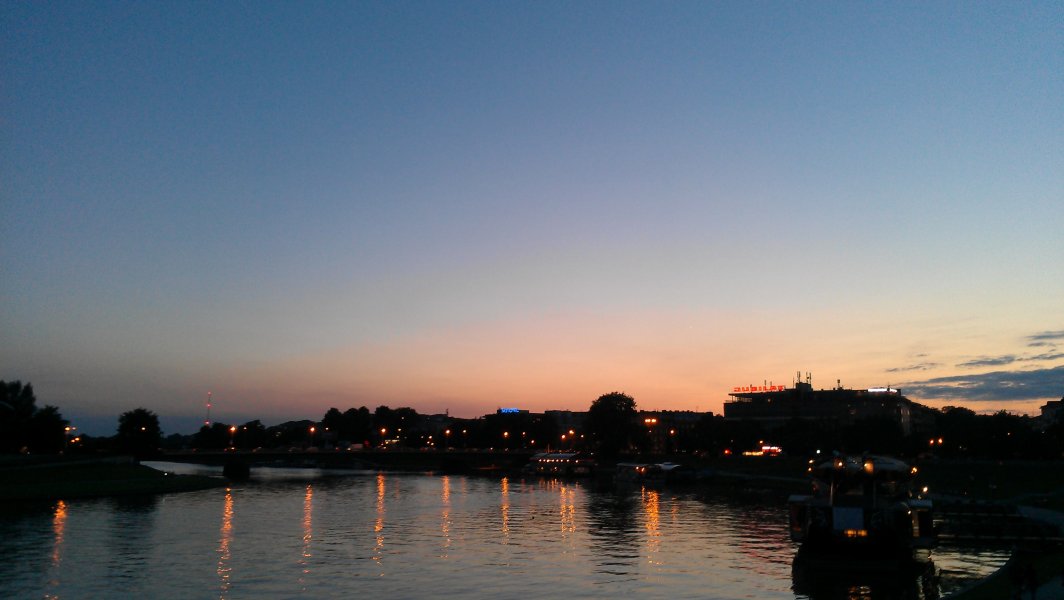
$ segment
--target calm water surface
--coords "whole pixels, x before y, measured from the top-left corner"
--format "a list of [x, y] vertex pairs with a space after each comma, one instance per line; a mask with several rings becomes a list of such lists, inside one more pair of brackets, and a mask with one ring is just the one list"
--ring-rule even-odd
[[[932, 574], [914, 575], [864, 575], [832, 570], [811, 573], [791, 568], [797, 548], [787, 537], [784, 499], [752, 493], [708, 493], [606, 488], [553, 480], [359, 472], [335, 474], [303, 470], [260, 469], [252, 482], [219, 489], [134, 499], [71, 500], [3, 510], [0, 527], [0, 598], [271, 598], [367, 596], [418, 598], [446, 595], [467, 598], [643, 597], [648, 598], [933, 598], [999, 567], [1007, 558], [1007, 550], [936, 549]], [[191, 467], [167, 464], [165, 469], [188, 472]]]

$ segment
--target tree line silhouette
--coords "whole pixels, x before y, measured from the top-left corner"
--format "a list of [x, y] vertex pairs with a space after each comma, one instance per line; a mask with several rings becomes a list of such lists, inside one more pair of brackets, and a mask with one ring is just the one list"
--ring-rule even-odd
[[172, 434], [164, 438], [156, 414], [142, 407], [120, 414], [114, 437], [75, 435], [55, 405], [39, 407], [31, 384], [0, 381], [0, 453], [65, 454], [119, 452], [147, 458], [165, 450], [327, 450], [364, 448], [534, 450], [559, 450], [593, 452], [608, 458], [630, 453], [719, 455], [738, 454], [770, 442], [792, 455], [810, 455], [819, 451], [871, 452], [904, 456], [932, 455], [947, 458], [1064, 458], [1064, 422], [1044, 423], [1029, 417], [1000, 412], [985, 416], [963, 407], [948, 407], [934, 412], [933, 428], [905, 435], [897, 422], [886, 418], [871, 418], [845, 424], [794, 419], [770, 430], [756, 423], [728, 421], [721, 416], [707, 413], [679, 428], [642, 417], [669, 413], [640, 413], [632, 396], [613, 391], [594, 400], [578, 424], [559, 424], [551, 414], [501, 412], [472, 419], [420, 414], [411, 407], [331, 408], [318, 420], [291, 421], [267, 427], [258, 419], [239, 424], [213, 422], [192, 435]]

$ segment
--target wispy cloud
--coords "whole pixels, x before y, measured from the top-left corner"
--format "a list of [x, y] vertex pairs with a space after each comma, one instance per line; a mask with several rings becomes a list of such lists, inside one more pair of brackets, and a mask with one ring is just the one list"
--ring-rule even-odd
[[1053, 351], [1041, 354], [1024, 359], [1030, 361], [1046, 361], [1055, 360], [1059, 359], [1064, 358], [1064, 352], [1059, 352]]
[[992, 357], [985, 357], [957, 364], [957, 367], [972, 368], [991, 366], [1001, 366], [1013, 363], [1019, 359], [1014, 355], [1002, 355], [1004, 356]]
[[930, 370], [938, 367], [941, 364], [932, 362], [927, 362], [925, 363], [921, 363], [900, 367], [895, 367], [886, 369], [886, 372], [893, 373], [899, 372], [922, 371]]
[[1030, 346], [1043, 346], [1054, 341], [1064, 341], [1064, 330], [1060, 330], [1058, 331], [1047, 331], [1027, 336], [1028, 344]]
[[927, 380], [903, 383], [905, 395], [918, 400], [922, 398], [979, 401], [995, 401], [1028, 400], [1047, 398], [1056, 398], [1064, 395], [1064, 365], [1057, 367], [1027, 371], [1001, 371], [988, 373], [934, 378]]

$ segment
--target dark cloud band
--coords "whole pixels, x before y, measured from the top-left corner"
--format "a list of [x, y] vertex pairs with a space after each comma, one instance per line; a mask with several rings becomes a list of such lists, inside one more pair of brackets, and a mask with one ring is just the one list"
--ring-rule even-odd
[[975, 401], [1008, 401], [1064, 397], [1064, 365], [1051, 368], [1026, 371], [1001, 371], [979, 374], [942, 377], [905, 383], [903, 392], [908, 396], [917, 400], [921, 398], [936, 399], [953, 399]]

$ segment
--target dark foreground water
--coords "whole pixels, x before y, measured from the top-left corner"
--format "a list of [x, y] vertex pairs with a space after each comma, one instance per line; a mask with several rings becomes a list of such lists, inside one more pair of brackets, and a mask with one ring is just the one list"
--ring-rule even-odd
[[[796, 547], [787, 537], [784, 498], [756, 493], [597, 488], [581, 483], [550, 480], [359, 472], [327, 475], [316, 470], [256, 470], [256, 481], [219, 489], [134, 499], [73, 500], [4, 509], [0, 525], [0, 598], [328, 598], [351, 597], [412, 598], [446, 597], [477, 598], [641, 597], [646, 598], [935, 598], [999, 567], [1007, 558], [1007, 550], [937, 549], [930, 569], [912, 573], [864, 573], [847, 568], [793, 569]], [[188, 470], [189, 466], [165, 465], [168, 470]]]

